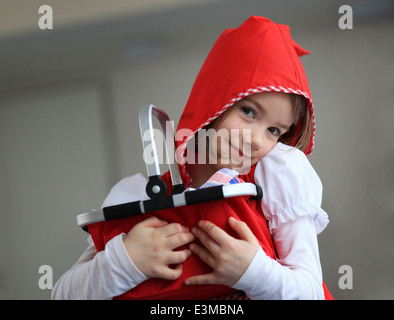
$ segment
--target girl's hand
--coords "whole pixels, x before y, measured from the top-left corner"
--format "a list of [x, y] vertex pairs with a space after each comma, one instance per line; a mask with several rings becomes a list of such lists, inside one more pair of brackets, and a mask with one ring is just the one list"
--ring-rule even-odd
[[[168, 223], [155, 217], [151, 217], [137, 224], [131, 229], [123, 240], [124, 245], [131, 259], [138, 269], [148, 278], [162, 278], [170, 280], [176, 280], [182, 273], [182, 263], [192, 254], [188, 249], [176, 251], [173, 250], [194, 240], [193, 234], [186, 228], [177, 223]], [[169, 268], [170, 264], [179, 264], [174, 268]]]
[[197, 227], [193, 228], [192, 231], [205, 247], [204, 248], [195, 244], [189, 246], [192, 252], [199, 256], [207, 264], [215, 270], [212, 273], [194, 276], [185, 280], [185, 284], [222, 284], [232, 286], [237, 282], [248, 267], [260, 246], [256, 238], [245, 223], [234, 218], [230, 217], [229, 222], [230, 227], [239, 235], [240, 239], [236, 239], [228, 234], [223, 230], [212, 223], [208, 221], [200, 221]]

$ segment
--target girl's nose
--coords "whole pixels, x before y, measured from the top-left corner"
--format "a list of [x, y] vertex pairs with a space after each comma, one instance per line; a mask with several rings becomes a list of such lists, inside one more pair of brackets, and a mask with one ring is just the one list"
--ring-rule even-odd
[[259, 151], [260, 150], [260, 146], [254, 143], [252, 143], [251, 146], [252, 151]]
[[264, 136], [263, 132], [265, 132], [259, 128], [260, 129], [256, 129], [251, 132], [251, 147], [252, 151], [258, 151], [263, 147], [264, 143]]
[[242, 138], [243, 148], [245, 149], [246, 147], [252, 151], [254, 151], [259, 148], [258, 143], [257, 145], [255, 141], [254, 143], [254, 134], [252, 130], [251, 129], [247, 129], [242, 131]]

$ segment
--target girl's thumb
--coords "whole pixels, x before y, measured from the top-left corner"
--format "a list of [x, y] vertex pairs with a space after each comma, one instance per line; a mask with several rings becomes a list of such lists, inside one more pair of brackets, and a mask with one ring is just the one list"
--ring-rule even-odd
[[238, 220], [233, 217], [230, 217], [229, 220], [229, 224], [232, 229], [239, 235], [241, 239], [246, 241], [248, 242], [256, 239], [252, 232], [245, 222]]

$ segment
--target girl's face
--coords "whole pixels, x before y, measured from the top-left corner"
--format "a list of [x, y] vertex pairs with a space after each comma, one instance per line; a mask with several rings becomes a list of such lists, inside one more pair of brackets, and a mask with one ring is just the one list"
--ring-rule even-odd
[[290, 127], [294, 122], [293, 108], [289, 96], [284, 93], [268, 93], [262, 93], [254, 94], [243, 99], [235, 104], [220, 117], [216, 121], [213, 127], [216, 133], [216, 137], [210, 145], [210, 150], [209, 154], [210, 160], [216, 160], [216, 169], [227, 167], [242, 172], [247, 171], [262, 158], [272, 150], [277, 143], [281, 135], [288, 131]]

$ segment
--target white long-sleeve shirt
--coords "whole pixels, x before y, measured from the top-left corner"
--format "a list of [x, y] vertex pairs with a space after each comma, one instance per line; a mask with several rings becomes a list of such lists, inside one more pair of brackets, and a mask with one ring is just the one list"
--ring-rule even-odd
[[[252, 299], [324, 299], [321, 270], [317, 239], [317, 234], [323, 230], [328, 222], [327, 214], [321, 209], [322, 186], [320, 180], [302, 151], [278, 143], [276, 147], [258, 163], [255, 172], [255, 181], [262, 186], [264, 195], [261, 204], [270, 229], [278, 255], [278, 260], [271, 259], [260, 248], [245, 272], [233, 287], [244, 292]], [[73, 267], [62, 276], [53, 288], [52, 299], [110, 299], [132, 289], [147, 278], [136, 267], [128, 255], [122, 241], [125, 234], [120, 234], [109, 241], [103, 251], [97, 253], [90, 235], [87, 249]], [[102, 206], [108, 206], [148, 198], [145, 192], [146, 179], [141, 174], [123, 179], [114, 186]]]

